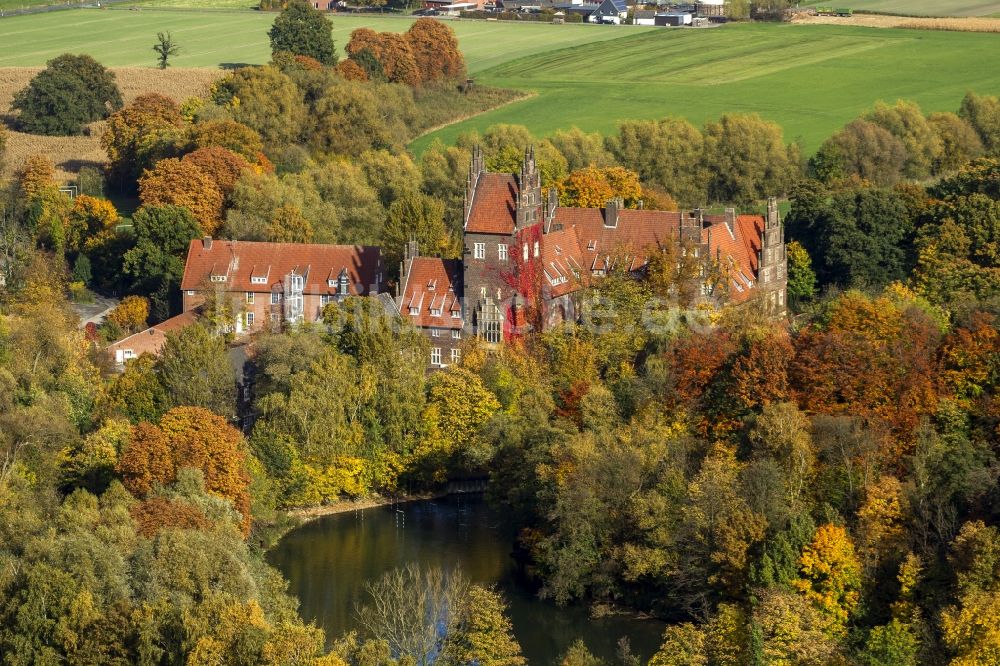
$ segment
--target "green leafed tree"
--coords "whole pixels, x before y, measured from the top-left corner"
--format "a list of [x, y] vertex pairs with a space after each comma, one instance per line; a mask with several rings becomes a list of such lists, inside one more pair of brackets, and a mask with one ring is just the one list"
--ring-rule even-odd
[[513, 634], [511, 620], [507, 617], [504, 598], [495, 590], [472, 585], [460, 601], [445, 639], [439, 663], [445, 666], [463, 666], [471, 664], [482, 666], [523, 666], [527, 663]]
[[186, 253], [190, 240], [199, 237], [201, 230], [198, 223], [186, 208], [171, 206], [154, 207], [144, 206], [134, 213], [132, 220], [135, 245], [124, 254], [124, 272], [132, 278], [132, 286], [135, 291], [152, 295], [151, 314], [153, 319], [161, 320], [169, 317], [171, 299], [175, 299], [183, 272]]
[[235, 374], [222, 337], [214, 334], [199, 323], [168, 334], [158, 365], [159, 374], [168, 398], [172, 405], [202, 407], [226, 418], [234, 417], [235, 413], [235, 393], [236, 389]]
[[33, 78], [29, 85], [14, 96], [12, 109], [19, 111], [18, 122], [27, 132], [48, 135], [71, 135], [80, 134], [87, 123], [104, 118], [122, 107], [123, 101], [113, 74], [88, 55], [63, 54], [49, 61], [45, 69]]
[[158, 65], [160, 69], [167, 69], [168, 63], [170, 57], [179, 53], [179, 47], [173, 39], [171, 34], [168, 30], [166, 33], [162, 32], [157, 32], [157, 43], [153, 45], [153, 50], [157, 53], [158, 61]]
[[283, 51], [310, 57], [326, 65], [337, 65], [337, 59], [332, 34], [332, 24], [322, 13], [303, 0], [292, 0], [276, 19], [269, 33], [273, 54]]

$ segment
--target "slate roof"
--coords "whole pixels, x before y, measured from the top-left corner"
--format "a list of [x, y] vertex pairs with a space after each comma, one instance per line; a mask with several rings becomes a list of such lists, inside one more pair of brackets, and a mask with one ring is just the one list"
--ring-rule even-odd
[[463, 324], [461, 300], [463, 293], [462, 264], [460, 260], [431, 257], [415, 257], [410, 260], [405, 276], [399, 304], [400, 316], [408, 320], [416, 326], [426, 328], [461, 329]]
[[[346, 270], [350, 295], [364, 295], [377, 291], [382, 271], [381, 251], [379, 247], [360, 246], [234, 241], [194, 239], [190, 242], [181, 290], [198, 290], [210, 285], [229, 291], [266, 292], [283, 285], [284, 278], [292, 272], [304, 276], [304, 294], [337, 294], [337, 278]], [[252, 276], [264, 281], [253, 282]]]
[[489, 173], [485, 172], [479, 175], [473, 197], [470, 215], [465, 227], [466, 233], [509, 234], [513, 233], [516, 223], [516, 200], [518, 189], [515, 177], [510, 174]]

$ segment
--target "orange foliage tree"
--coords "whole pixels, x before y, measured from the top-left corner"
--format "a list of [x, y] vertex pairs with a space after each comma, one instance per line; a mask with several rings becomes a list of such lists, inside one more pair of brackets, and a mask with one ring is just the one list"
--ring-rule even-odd
[[179, 500], [157, 497], [152, 497], [133, 506], [129, 511], [135, 523], [136, 529], [143, 537], [151, 538], [164, 528], [195, 529], [203, 530], [209, 528], [212, 523], [206, 517], [203, 512], [193, 505]]
[[[934, 383], [935, 365], [940, 329], [927, 313], [915, 304], [897, 300], [885, 295], [872, 299], [858, 292], [847, 292], [831, 306], [825, 326], [812, 327], [800, 333], [795, 342], [795, 355], [791, 369], [797, 399], [803, 409], [830, 414], [847, 414], [879, 419], [888, 424], [904, 449], [915, 430], [920, 418], [933, 413], [938, 402]], [[892, 465], [905, 450], [885, 451]]]
[[144, 497], [150, 493], [155, 484], [166, 485], [175, 481], [180, 468], [189, 467], [201, 470], [207, 491], [231, 501], [243, 518], [242, 526], [245, 534], [250, 530], [250, 478], [247, 466], [247, 456], [242, 434], [219, 416], [206, 409], [195, 407], [177, 407], [164, 414], [158, 426], [146, 423], [134, 426], [131, 440], [119, 459], [117, 470], [127, 488], [137, 497]]
[[237, 182], [244, 173], [251, 168], [250, 164], [243, 156], [223, 147], [217, 146], [200, 148], [184, 156], [181, 161], [194, 164], [213, 180], [224, 197], [229, 197], [232, 193]]
[[637, 173], [621, 167], [604, 167], [589, 166], [573, 172], [558, 186], [561, 204], [565, 206], [588, 208], [603, 207], [609, 200], [619, 197], [623, 199], [626, 208], [637, 208], [642, 197], [642, 190]]
[[338, 63], [337, 68], [338, 73], [345, 79], [351, 81], [368, 81], [368, 76], [364, 69], [353, 60], [349, 59], [345, 59]]
[[464, 58], [459, 47], [457, 38], [452, 28], [440, 21], [428, 18], [421, 18], [413, 23], [405, 35], [410, 47], [422, 82], [455, 80], [465, 77], [466, 70]]
[[164, 206], [173, 205], [187, 208], [198, 221], [204, 234], [212, 236], [221, 224], [223, 208], [223, 194], [213, 179], [194, 163], [174, 158], [170, 158], [157, 161], [155, 168], [146, 171], [139, 181], [140, 200], [144, 206]]
[[408, 39], [403, 35], [387, 32], [379, 33], [367, 28], [359, 28], [352, 32], [351, 38], [346, 47], [347, 54], [354, 56], [367, 49], [381, 65], [387, 81], [417, 86], [421, 83], [421, 74]]

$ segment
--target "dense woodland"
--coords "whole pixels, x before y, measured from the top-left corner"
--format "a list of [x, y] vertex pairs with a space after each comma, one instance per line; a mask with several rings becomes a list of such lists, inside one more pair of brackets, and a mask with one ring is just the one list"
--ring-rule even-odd
[[[323, 38], [287, 41], [277, 28], [273, 63], [234, 71], [205, 98], [177, 103], [152, 93], [123, 108], [102, 67], [68, 55], [45, 71], [92, 82], [65, 89], [46, 80], [17, 98], [23, 124], [36, 108], [60, 108], [61, 91], [103, 94], [70, 128], [106, 115], [107, 171], [81, 173], [75, 200], [61, 195], [44, 158], [34, 159], [4, 188], [0, 304], [0, 657], [6, 664], [522, 664], [499, 595], [451, 576], [406, 569], [374, 584], [366, 635], [338, 637], [326, 654], [322, 631], [302, 623], [279, 575], [265, 564], [260, 553], [287, 522], [286, 509], [369, 495], [433, 489], [449, 477], [491, 470], [488, 498], [518, 530], [516, 549], [552, 603], [586, 603], [599, 613], [638, 608], [670, 622], [654, 664], [995, 664], [1000, 658], [1000, 494], [1000, 100], [969, 93], [957, 113], [924, 114], [908, 101], [878, 106], [843, 128], [809, 159], [775, 125], [755, 116], [728, 114], [700, 129], [681, 119], [625, 122], [608, 138], [569, 129], [544, 139], [505, 125], [411, 157], [404, 144], [463, 100], [461, 58], [447, 28], [430, 21], [403, 37], [358, 30], [341, 59]], [[596, 206], [617, 195], [633, 206], [755, 205], [770, 194], [788, 197], [789, 320], [767, 321], [754, 307], [708, 308], [686, 294], [684, 248], [662, 247], [642, 281], [614, 273], [584, 294], [584, 322], [521, 337], [490, 354], [468, 339], [461, 364], [427, 375], [424, 337], [363, 298], [329, 305], [322, 324], [263, 334], [253, 341], [255, 428], [237, 431], [234, 373], [216, 319], [171, 334], [161, 358], [140, 358], [116, 374], [101, 350], [105, 343], [174, 313], [185, 248], [196, 237], [382, 244], [391, 266], [406, 239], [416, 236], [426, 254], [457, 255], [468, 154], [478, 143], [491, 170], [516, 172], [526, 144], [535, 146], [545, 187], [557, 187], [563, 205]], [[93, 290], [128, 295], [99, 330], [81, 330], [70, 304]], [[403, 637], [388, 630], [387, 610], [417, 620]], [[120, 212], [105, 196], [123, 192], [138, 196], [139, 208]], [[566, 666], [597, 664], [578, 644], [565, 657]], [[292, 6], [305, 22], [324, 18], [302, 6]]]

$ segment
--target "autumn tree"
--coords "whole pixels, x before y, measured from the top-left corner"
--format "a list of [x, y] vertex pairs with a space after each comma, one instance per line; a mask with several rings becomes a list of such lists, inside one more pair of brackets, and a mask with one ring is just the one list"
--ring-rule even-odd
[[152, 168], [155, 162], [163, 157], [172, 156], [179, 151], [179, 145], [185, 141], [183, 128], [184, 122], [177, 104], [171, 99], [158, 93], [150, 93], [138, 96], [131, 104], [110, 116], [101, 137], [101, 145], [107, 153], [109, 161], [109, 180], [114, 182], [120, 190], [131, 190], [145, 169]]
[[436, 482], [446, 479], [450, 458], [463, 454], [472, 460], [484, 461], [490, 458], [483, 450], [486, 445], [482, 431], [500, 405], [495, 396], [487, 390], [478, 376], [461, 367], [454, 367], [435, 374], [427, 384], [427, 400], [422, 417], [427, 430], [423, 440], [417, 450], [416, 455], [424, 459], [420, 466], [426, 466], [429, 473]]
[[183, 156], [182, 161], [196, 165], [207, 176], [212, 180], [224, 198], [228, 198], [232, 193], [237, 181], [252, 165], [241, 155], [219, 146], [213, 146], [198, 149]]
[[789, 305], [793, 310], [797, 310], [815, 296], [816, 290], [816, 275], [812, 265], [812, 261], [806, 249], [797, 241], [792, 241], [786, 244], [786, 251], [788, 262], [787, 294]]
[[139, 195], [143, 206], [152, 207], [177, 206], [187, 208], [199, 223], [204, 234], [212, 236], [221, 224], [223, 208], [223, 194], [213, 178], [207, 174], [193, 161], [186, 161], [174, 158], [168, 158], [158, 161], [153, 169], [146, 171], [139, 180]]
[[[376, 32], [368, 28], [360, 28], [353, 31], [345, 50], [352, 58], [365, 51], [371, 53], [379, 63], [386, 80], [396, 83], [403, 83], [410, 86], [418, 86], [429, 72], [423, 72], [418, 65], [416, 57], [409, 36], [388, 32]], [[418, 43], [424, 48], [425, 27], [418, 30]], [[427, 55], [425, 50], [421, 55]], [[450, 28], [444, 28], [450, 32]]]
[[571, 173], [560, 185], [560, 204], [564, 206], [587, 208], [602, 208], [612, 199], [621, 198], [626, 208], [637, 208], [642, 198], [642, 191], [637, 174], [621, 167], [600, 168], [591, 166]]
[[495, 590], [472, 584], [461, 599], [448, 627], [441, 653], [440, 662], [446, 665], [462, 665], [474, 663], [484, 666], [523, 666], [526, 662], [512, 630], [512, 625], [506, 614], [506, 605], [501, 595]]
[[443, 22], [429, 18], [419, 18], [407, 30], [406, 37], [419, 73], [421, 82], [448, 81], [465, 78], [465, 62], [453, 29]]
[[134, 333], [146, 327], [146, 322], [149, 315], [149, 301], [141, 296], [127, 296], [107, 314], [107, 319], [120, 329], [124, 333], [129, 334]]
[[311, 57], [325, 65], [337, 65], [337, 59], [332, 34], [332, 24], [321, 12], [303, 0], [293, 0], [286, 4], [274, 22], [269, 32], [272, 55], [283, 51]]
[[283, 205], [273, 212], [267, 228], [267, 239], [271, 242], [300, 243], [312, 243], [313, 235], [312, 225], [295, 205]]
[[69, 135], [81, 133], [86, 123], [105, 118], [122, 107], [122, 98], [113, 74], [88, 55], [63, 54], [49, 61], [46, 68], [34, 77], [27, 87], [16, 94], [12, 103], [12, 109], [19, 111], [18, 121], [25, 130], [31, 133], [57, 135]]
[[137, 496], [144, 497], [150, 494], [156, 485], [165, 486], [175, 481], [179, 470], [184, 467], [196, 468], [202, 472], [206, 490], [229, 500], [241, 514], [244, 534], [248, 533], [250, 522], [249, 475], [247, 471], [246, 451], [241, 434], [221, 417], [206, 410], [194, 407], [178, 407], [164, 414], [158, 425], [143, 423], [134, 427], [131, 441], [120, 457], [118, 469], [127, 488]]
[[903, 175], [910, 178], [921, 178], [929, 175], [942, 150], [941, 140], [916, 103], [898, 100], [892, 107], [880, 101], [867, 116], [868, 120], [885, 129], [902, 142], [905, 148], [907, 157], [903, 165]]
[[815, 606], [800, 595], [774, 588], [763, 591], [753, 613], [753, 624], [760, 641], [760, 652], [765, 663], [781, 664], [836, 663], [836, 659], [841, 656], [842, 651], [835, 638], [830, 636], [827, 630], [827, 620]]
[[1000, 100], [996, 96], [984, 95], [978, 95], [969, 91], [964, 97], [960, 107], [959, 116], [969, 122], [978, 134], [988, 154], [996, 156], [1000, 154]]
[[548, 138], [552, 144], [566, 159], [568, 171], [573, 172], [591, 166], [602, 168], [612, 166], [614, 159], [604, 145], [604, 138], [598, 133], [586, 133], [578, 128], [574, 127], [569, 130], [558, 130]]
[[99, 246], [108, 241], [115, 234], [115, 227], [122, 221], [113, 203], [107, 200], [81, 194], [74, 198], [72, 207], [65, 219], [66, 230], [65, 235], [67, 249], [73, 251], [87, 251]]
[[819, 526], [811, 544], [807, 545], [800, 558], [801, 576], [794, 586], [829, 620], [829, 631], [834, 634], [843, 633], [849, 618], [857, 607], [860, 598], [861, 580], [861, 565], [856, 555], [853, 542], [844, 528], [827, 524]]
[[214, 88], [213, 101], [227, 108], [233, 120], [257, 132], [267, 149], [275, 152], [299, 141], [307, 118], [307, 110], [302, 93], [290, 78], [275, 66], [244, 67], [218, 82]]
[[970, 123], [956, 114], [948, 112], [930, 114], [927, 120], [932, 129], [936, 134], [941, 144], [941, 150], [935, 157], [932, 167], [932, 172], [936, 174], [948, 173], [953, 171], [983, 154], [984, 148], [980, 138]]
[[253, 130], [245, 125], [232, 120], [221, 119], [201, 122], [196, 123], [191, 129], [191, 140], [196, 148], [206, 148], [217, 147], [226, 149], [243, 157], [249, 163], [257, 162], [261, 153], [263, 146], [260, 136]]

